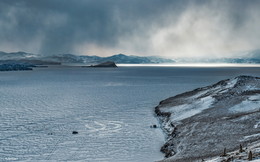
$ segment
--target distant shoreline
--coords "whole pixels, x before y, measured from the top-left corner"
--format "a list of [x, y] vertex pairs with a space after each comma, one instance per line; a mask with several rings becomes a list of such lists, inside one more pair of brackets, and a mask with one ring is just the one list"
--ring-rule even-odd
[[260, 64], [246, 64], [240, 63], [242, 64], [232, 63], [176, 63], [172, 64], [117, 64], [118, 67], [136, 67], [140, 66], [144, 67], [148, 66], [147, 67], [151, 66], [158, 67], [260, 67]]

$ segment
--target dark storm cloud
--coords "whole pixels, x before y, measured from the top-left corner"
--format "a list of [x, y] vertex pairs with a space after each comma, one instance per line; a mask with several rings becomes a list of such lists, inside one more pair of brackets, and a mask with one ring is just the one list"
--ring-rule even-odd
[[[149, 5], [148, 1], [139, 2], [135, 1], [103, 0], [92, 1], [80, 0], [75, 1], [69, 0], [11, 0], [13, 1], [8, 0], [4, 1], [1, 1], [1, 41], [12, 43], [16, 46], [18, 44], [29, 46], [32, 41], [39, 41], [37, 46], [34, 50], [38, 48], [38, 52], [42, 53], [73, 52], [74, 45], [78, 43], [85, 42], [108, 46], [112, 46], [116, 45], [118, 36], [123, 34], [126, 32], [132, 32], [136, 26], [137, 27], [135, 23], [136, 19], [142, 19], [144, 14], [146, 19], [150, 19], [158, 14], [159, 11], [156, 5], [164, 5], [158, 2], [151, 3], [154, 5]], [[118, 21], [117, 16], [118, 16], [126, 21], [130, 21], [127, 26]]]
[[[45, 54], [62, 53], [96, 54], [99, 55], [111, 55], [118, 52], [124, 52], [130, 54], [151, 55], [155, 54], [171, 57], [191, 56], [193, 53], [200, 53], [202, 55], [213, 50], [220, 52], [231, 51], [237, 46], [244, 43], [243, 38], [249, 45], [243, 45], [242, 49], [238, 48], [238, 50], [245, 50], [257, 47], [259, 40], [255, 38], [259, 35], [259, 31], [253, 31], [259, 23], [254, 16], [259, 16], [259, 1], [247, 1], [241, 0], [217, 1], [194, 0], [196, 1], [182, 0], [86, 0], [0, 0], [0, 49], [6, 51], [24, 50], [29, 52]], [[225, 45], [228, 41], [233, 43]], [[235, 37], [234, 34], [238, 35], [240, 38]], [[232, 41], [235, 38], [239, 40]]]

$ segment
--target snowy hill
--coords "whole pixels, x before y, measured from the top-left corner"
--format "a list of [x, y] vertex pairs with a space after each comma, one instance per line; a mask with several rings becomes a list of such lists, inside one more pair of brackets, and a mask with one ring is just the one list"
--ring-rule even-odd
[[117, 63], [137, 64], [154, 63], [174, 63], [174, 61], [170, 59], [166, 59], [158, 57], [152, 56], [147, 57], [135, 56], [129, 56], [122, 54], [116, 54], [118, 55], [114, 55], [109, 57], [103, 58], [106, 60], [112, 60]]
[[[228, 152], [238, 150], [240, 144], [245, 147], [252, 148], [254, 158], [260, 157], [260, 94], [260, 77], [240, 76], [233, 79], [229, 79], [221, 81], [213, 85], [201, 88], [172, 97], [160, 102], [160, 104], [154, 109], [161, 122], [163, 129], [167, 135], [167, 141], [161, 150], [168, 159], [164, 161], [194, 161], [221, 155], [225, 147]], [[248, 157], [240, 157], [245, 159]]]
[[155, 63], [173, 63], [174, 61], [170, 59], [166, 59], [158, 57], [146, 57], [134, 56], [130, 56], [122, 54], [119, 54], [107, 57], [91, 56], [78, 56], [71, 54], [61, 54], [59, 55], [55, 55], [46, 57], [42, 57], [42, 59], [50, 61], [55, 61], [63, 63], [82, 63], [86, 64], [99, 63], [110, 61], [112, 61], [118, 64], [126, 64], [124, 63], [131, 64], [136, 64]]
[[132, 56], [121, 54], [119, 54], [107, 57], [91, 56], [80, 55], [66, 54], [59, 54], [44, 56], [46, 55], [41, 55], [31, 54], [23, 52], [16, 52], [10, 53], [0, 52], [0, 61], [3, 60], [13, 60], [32, 63], [36, 62], [40, 62], [45, 63], [43, 62], [49, 63], [49, 62], [53, 64], [69, 64], [71, 63], [76, 64], [74, 63], [83, 64], [92, 64], [105, 62], [110, 61], [112, 61], [118, 64], [126, 64], [124, 63], [131, 64], [147, 64], [169, 63], [173, 63], [176, 61], [169, 59], [167, 59], [159, 57], [152, 56], [146, 57], [136, 56], [130, 55]]

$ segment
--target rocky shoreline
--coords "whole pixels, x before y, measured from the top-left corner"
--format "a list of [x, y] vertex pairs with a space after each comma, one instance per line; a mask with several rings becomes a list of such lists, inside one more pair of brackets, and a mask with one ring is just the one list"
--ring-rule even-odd
[[155, 108], [155, 112], [167, 137], [166, 142], [161, 148], [161, 152], [165, 153], [165, 159], [162, 161], [201, 161], [202, 159], [206, 160], [214, 157], [218, 157], [222, 154], [224, 149], [226, 149], [229, 156], [220, 158], [214, 158], [218, 161], [228, 160], [228, 157], [230, 161], [237, 159], [247, 159], [245, 152], [243, 156], [239, 154], [235, 156], [231, 153], [238, 149], [240, 145], [244, 146], [246, 148], [252, 148], [251, 150], [247, 149], [247, 151], [253, 151], [253, 159], [258, 159], [260, 152], [260, 99], [260, 77], [244, 76], [239, 76], [232, 79], [223, 80], [215, 84], [206, 87], [200, 88], [174, 96], [160, 102], [159, 105]]
[[31, 64], [15, 63], [6, 63], [4, 64], [0, 64], [0, 71], [21, 71], [28, 70], [32, 70], [34, 69], [32, 68], [37, 66]]

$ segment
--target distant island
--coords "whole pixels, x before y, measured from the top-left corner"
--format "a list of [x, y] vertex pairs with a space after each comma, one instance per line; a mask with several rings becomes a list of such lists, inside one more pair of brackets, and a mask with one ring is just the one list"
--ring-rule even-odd
[[161, 150], [165, 155], [166, 159], [162, 161], [173, 161], [177, 162], [188, 161], [205, 161], [209, 160], [216, 161], [229, 161], [237, 159], [246, 160], [251, 156], [252, 159], [256, 159], [260, 157], [260, 135], [259, 131], [260, 127], [260, 77], [244, 76], [239, 76], [233, 79], [223, 80], [215, 84], [205, 87], [200, 88], [174, 96], [160, 102], [160, 104], [155, 108], [155, 112], [161, 123], [162, 128], [167, 136], [166, 143], [162, 146]]
[[118, 66], [114, 63], [116, 62], [110, 61], [106, 61], [108, 62], [104, 62], [99, 64], [88, 66], [82, 66], [85, 67], [100, 67], [111, 68], [115, 68]]
[[6, 63], [4, 64], [0, 64], [0, 71], [19, 71], [30, 70], [34, 70], [31, 68], [36, 66], [35, 65], [29, 64], [13, 63]]

